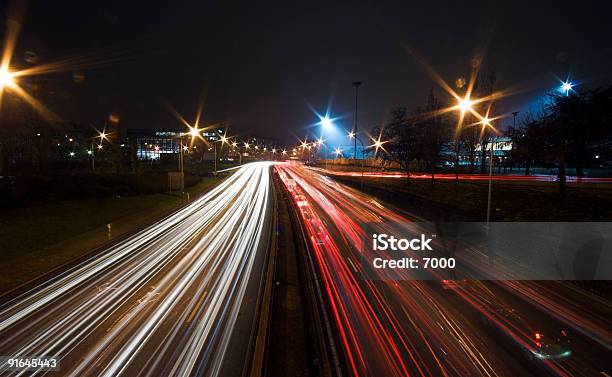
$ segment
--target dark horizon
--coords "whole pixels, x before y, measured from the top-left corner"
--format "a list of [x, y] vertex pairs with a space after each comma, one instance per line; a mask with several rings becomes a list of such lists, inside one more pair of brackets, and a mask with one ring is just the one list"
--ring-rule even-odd
[[[43, 76], [45, 87], [53, 89], [41, 98], [65, 120], [101, 125], [110, 113], [118, 113], [128, 128], [173, 128], [181, 126], [167, 111], [165, 104], [170, 104], [189, 121], [193, 121], [200, 98], [205, 98], [203, 123], [230, 122], [230, 134], [255, 133], [293, 143], [294, 137], [303, 137], [318, 119], [308, 106], [324, 113], [328, 107], [334, 117], [344, 117], [337, 123], [346, 129], [351, 128], [354, 96], [351, 81], [360, 80], [360, 127], [368, 129], [382, 121], [394, 106], [405, 105], [411, 108], [423, 103], [430, 88], [434, 88], [443, 100], [450, 99], [405, 49], [413, 48], [451, 85], [456, 78], [469, 76], [471, 60], [484, 50], [483, 71], [495, 70], [500, 88], [520, 88], [522, 93], [501, 100], [499, 111], [503, 113], [525, 109], [539, 97], [569, 75], [582, 87], [606, 86], [612, 83], [609, 61], [612, 56], [605, 12], [595, 6], [571, 7], [569, 2], [511, 4], [493, 1], [474, 2], [473, 6], [389, 3], [273, 5], [256, 6], [251, 4], [230, 5], [176, 4], [140, 6], [113, 1], [95, 6], [77, 3], [63, 6], [33, 1], [26, 6], [13, 64], [22, 65], [25, 51], [35, 51], [41, 63], [93, 53], [97, 56], [91, 67], [75, 72], [84, 75], [84, 82], [74, 83], [74, 71]], [[114, 60], [108, 65], [101, 56]], [[49, 19], [54, 20], [52, 29], [47, 26]]]

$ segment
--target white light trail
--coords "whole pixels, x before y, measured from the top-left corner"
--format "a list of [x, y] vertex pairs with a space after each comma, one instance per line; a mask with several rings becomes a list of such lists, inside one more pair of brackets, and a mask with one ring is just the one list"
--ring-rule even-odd
[[217, 187], [181, 210], [41, 285], [0, 306], [0, 355], [54, 355], [61, 358], [62, 374], [74, 376], [102, 375], [106, 376], [159, 375], [185, 376], [195, 373], [214, 376], [220, 373], [224, 355], [228, 347], [258, 253], [265, 252], [271, 232], [268, 221], [272, 211], [270, 168], [273, 163], [260, 162], [245, 165]]

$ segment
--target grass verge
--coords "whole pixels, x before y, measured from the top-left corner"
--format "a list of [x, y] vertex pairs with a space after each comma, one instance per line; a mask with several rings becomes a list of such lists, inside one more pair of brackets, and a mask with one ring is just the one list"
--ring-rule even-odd
[[[0, 252], [2, 256], [0, 267], [0, 295], [64, 264], [83, 256], [104, 244], [150, 224], [161, 217], [184, 204], [183, 200], [178, 194], [162, 193], [149, 195], [87, 199], [40, 204], [24, 208], [4, 210], [0, 213]], [[197, 184], [185, 190], [192, 199], [211, 188], [219, 180], [212, 177], [205, 177]], [[107, 225], [110, 224], [110, 233]]]
[[[491, 221], [610, 221], [612, 217], [612, 184], [592, 184], [568, 185], [565, 195], [560, 194], [556, 184], [528, 182], [522, 183], [494, 182], [492, 188]], [[460, 182], [436, 180], [433, 184], [430, 180], [412, 180], [408, 185], [404, 179], [365, 177], [365, 191], [401, 208], [433, 221], [486, 221], [488, 185], [486, 181], [480, 182], [458, 181]], [[334, 177], [338, 180], [357, 188], [360, 187], [359, 178]]]

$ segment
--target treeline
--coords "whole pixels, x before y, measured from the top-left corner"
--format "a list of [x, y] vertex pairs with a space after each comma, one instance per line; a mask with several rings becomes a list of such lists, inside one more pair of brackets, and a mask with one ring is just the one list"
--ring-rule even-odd
[[522, 163], [525, 167], [525, 173], [530, 174], [531, 167], [535, 165], [558, 168], [558, 177], [560, 188], [564, 191], [566, 180], [566, 166], [575, 167], [578, 178], [584, 176], [584, 167], [607, 167], [612, 157], [612, 86], [606, 89], [597, 89], [565, 94], [550, 94], [547, 99], [542, 105], [538, 114], [527, 114], [518, 126], [509, 128], [505, 133], [511, 138], [513, 145], [511, 155], [514, 161]]
[[607, 167], [612, 158], [612, 88], [548, 94], [537, 114], [529, 113], [518, 119], [518, 123], [505, 129], [496, 115], [496, 76], [492, 72], [477, 79], [472, 92], [472, 98], [488, 98], [474, 104], [473, 108], [477, 113], [492, 119], [490, 127], [485, 126], [481, 119], [466, 111], [462, 114], [459, 109], [441, 102], [432, 89], [423, 105], [410, 110], [405, 106], [398, 107], [391, 112], [389, 120], [373, 128], [373, 134], [385, 141], [384, 152], [379, 151], [376, 156], [386, 162], [394, 162], [409, 174], [415, 171], [429, 171], [433, 180], [435, 172], [443, 166], [452, 166], [458, 176], [460, 164], [473, 173], [479, 168], [481, 174], [487, 172], [491, 143], [504, 136], [512, 143], [512, 149], [502, 156], [495, 156], [496, 167], [524, 167], [528, 176], [535, 166], [558, 169], [559, 188], [563, 191], [565, 187], [567, 166], [574, 167], [579, 177], [584, 175], [584, 167]]

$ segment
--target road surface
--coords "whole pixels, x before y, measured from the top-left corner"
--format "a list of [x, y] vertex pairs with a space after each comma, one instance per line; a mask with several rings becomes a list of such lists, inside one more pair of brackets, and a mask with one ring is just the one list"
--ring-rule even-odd
[[[331, 170], [315, 167], [309, 168], [323, 174], [334, 176], [359, 177], [386, 178], [406, 178], [408, 174], [400, 172], [390, 172], [362, 171], [343, 171]], [[519, 182], [557, 182], [557, 175], [547, 175], [493, 174], [492, 179], [496, 181]], [[489, 174], [460, 174], [456, 175], [452, 173], [435, 173], [433, 179], [440, 180], [455, 180], [457, 179], [467, 181], [489, 181]], [[612, 183], [612, 178], [606, 177], [586, 177], [566, 176], [567, 183]], [[410, 179], [431, 179], [431, 174], [417, 173], [410, 173]]]
[[[54, 375], [71, 376], [176, 376], [207, 375], [240, 376], [248, 366], [253, 335], [257, 320], [258, 300], [270, 238], [273, 233], [270, 220], [272, 215], [271, 163], [261, 162], [245, 165], [209, 192], [168, 217], [24, 293], [0, 304], [0, 355], [15, 356], [53, 356], [60, 359], [60, 370]], [[1, 375], [33, 375], [24, 371], [6, 372]]]
[[[428, 281], [410, 279], [386, 280], [366, 279], [378, 273], [360, 262], [361, 223], [375, 223], [379, 233], [394, 233], [381, 221], [408, 222], [415, 219], [389, 207], [369, 196], [347, 187], [314, 170], [295, 163], [282, 163], [276, 167], [291, 196], [308, 238], [317, 276], [323, 288], [325, 305], [333, 324], [335, 343], [342, 349], [344, 374], [363, 376], [381, 375], [390, 376], [525, 376], [542, 374], [600, 376], [611, 375], [609, 359], [611, 355], [610, 340], [612, 305], [606, 300], [593, 301], [593, 297], [562, 282], [532, 282]], [[534, 356], [540, 341], [534, 338], [543, 334], [548, 337], [560, 335], [562, 331], [570, 336], [571, 357], [541, 360]], [[518, 319], [507, 318], [494, 311], [501, 307], [511, 309]]]

